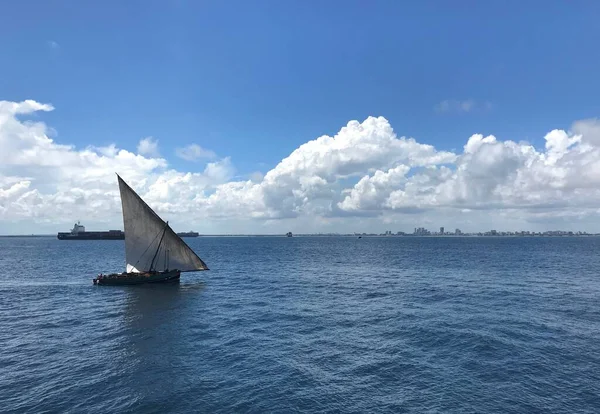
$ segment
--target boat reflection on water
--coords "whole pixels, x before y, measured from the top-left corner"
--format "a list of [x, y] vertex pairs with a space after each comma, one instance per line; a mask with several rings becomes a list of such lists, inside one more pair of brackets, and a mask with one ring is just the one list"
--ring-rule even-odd
[[[134, 334], [138, 333], [144, 335], [146, 335], [156, 328], [169, 329], [168, 323], [186, 318], [185, 309], [190, 305], [187, 300], [192, 298], [195, 293], [201, 293], [205, 288], [205, 283], [200, 281], [196, 282], [188, 282], [184, 283], [180, 281], [172, 283], [157, 285], [150, 284], [140, 285], [133, 288], [123, 288], [127, 293], [128, 296], [125, 308], [125, 314], [126, 322], [131, 328]], [[167, 322], [167, 326], [161, 326]]]
[[196, 368], [192, 363], [196, 343], [191, 338], [190, 327], [194, 327], [194, 321], [197, 317], [198, 307], [202, 308], [202, 295], [206, 285], [200, 282], [180, 283], [153, 285], [140, 285], [133, 288], [117, 288], [126, 291], [127, 297], [124, 309], [124, 341], [122, 350], [131, 364], [127, 369], [129, 378], [126, 383], [130, 395], [135, 396], [135, 408], [144, 411], [153, 409], [156, 405], [172, 399], [174, 405], [178, 405], [176, 394], [187, 391], [190, 384], [188, 375], [197, 375]]

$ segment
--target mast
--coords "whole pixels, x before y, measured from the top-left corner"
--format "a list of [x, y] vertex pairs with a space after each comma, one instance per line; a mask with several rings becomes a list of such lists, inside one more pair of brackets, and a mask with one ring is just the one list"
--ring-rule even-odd
[[165, 267], [164, 270], [167, 271], [168, 269], [167, 259], [167, 255], [168, 249], [165, 249], [164, 256], [164, 263]]
[[154, 255], [150, 265], [150, 270], [153, 270], [154, 263], [155, 261], [161, 246], [166, 230], [168, 226], [168, 222], [167, 222], [164, 228], [163, 233], [157, 247], [157, 249]]

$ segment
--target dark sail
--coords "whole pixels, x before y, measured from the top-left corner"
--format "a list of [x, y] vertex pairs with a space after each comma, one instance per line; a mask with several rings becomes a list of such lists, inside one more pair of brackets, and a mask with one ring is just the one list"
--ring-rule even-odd
[[125, 238], [125, 244], [127, 272], [139, 273], [154, 270], [176, 269], [182, 272], [208, 270], [207, 266], [196, 254], [135, 192], [117, 174], [122, 204]]

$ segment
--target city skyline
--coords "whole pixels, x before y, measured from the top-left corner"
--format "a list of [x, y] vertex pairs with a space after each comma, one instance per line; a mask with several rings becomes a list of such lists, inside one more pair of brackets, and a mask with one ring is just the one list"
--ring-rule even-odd
[[493, 229], [484, 231], [464, 232], [461, 229], [457, 228], [452, 231], [445, 231], [445, 227], [441, 227], [439, 232], [431, 231], [422, 227], [414, 229], [413, 233], [399, 231], [395, 233], [389, 230], [379, 235], [396, 236], [476, 236], [533, 236], [537, 235], [554, 236], [566, 236], [589, 235], [595, 235], [600, 233], [590, 233], [586, 231], [576, 230], [578, 231], [566, 230], [544, 230], [540, 231], [520, 230], [510, 231]]

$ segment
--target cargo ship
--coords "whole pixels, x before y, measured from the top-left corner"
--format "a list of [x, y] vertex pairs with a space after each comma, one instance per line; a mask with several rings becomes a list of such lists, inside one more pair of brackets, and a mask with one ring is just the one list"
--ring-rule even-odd
[[124, 232], [121, 230], [97, 231], [86, 231], [84, 226], [77, 222], [73, 228], [70, 232], [59, 232], [57, 236], [58, 240], [124, 240], [125, 236]]
[[199, 235], [199, 233], [192, 231], [188, 231], [190, 232], [180, 232], [176, 234], [180, 237], [198, 237]]

